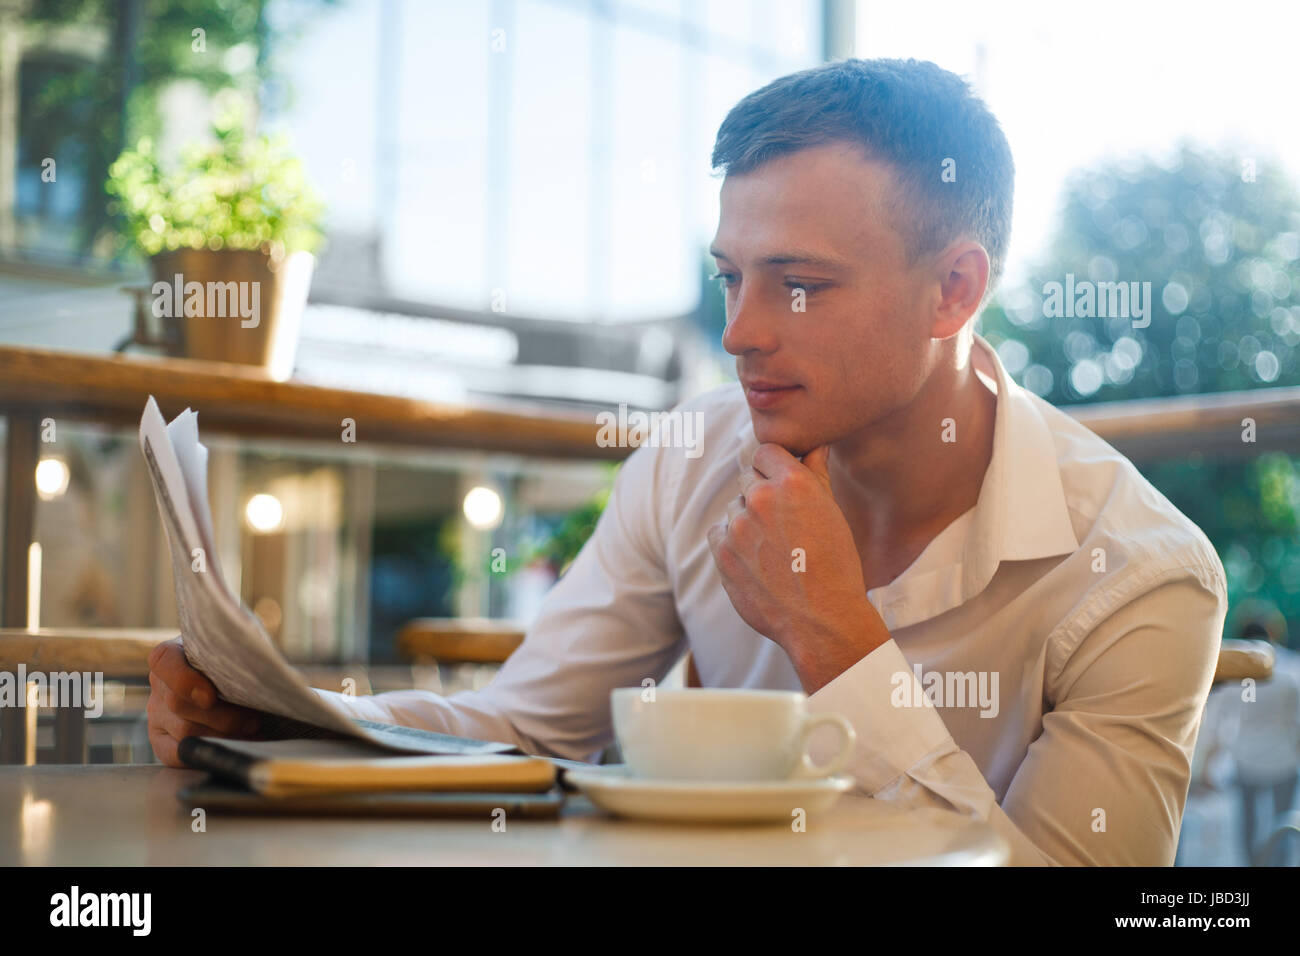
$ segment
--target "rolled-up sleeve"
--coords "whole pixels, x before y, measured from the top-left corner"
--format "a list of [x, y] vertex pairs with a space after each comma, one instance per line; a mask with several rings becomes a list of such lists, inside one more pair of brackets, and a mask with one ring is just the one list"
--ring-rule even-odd
[[611, 688], [638, 685], [648, 678], [660, 682], [685, 650], [685, 640], [663, 560], [664, 550], [656, 503], [671, 475], [664, 475], [666, 455], [648, 445], [637, 450], [622, 464], [609, 500], [590, 539], [548, 595], [523, 642], [484, 689], [445, 696], [415, 689], [341, 700], [354, 716], [480, 739], [510, 742], [527, 752], [578, 760], [594, 760], [613, 739], [609, 698]]
[[886, 642], [809, 698], [809, 710], [844, 713], [855, 725], [859, 742], [847, 769], [866, 793], [901, 806], [947, 808], [990, 823], [1010, 844], [1012, 865], [1171, 865], [1190, 779], [1191, 758], [1214, 671], [1227, 605], [1223, 583], [1188, 573], [1173, 573], [1146, 589], [1076, 637], [1065, 627], [1058, 636], [1061, 662], [1047, 683], [1054, 701], [1000, 803], [971, 756], [957, 746], [936, 708], [893, 706], [896, 674], [915, 680], [905, 655], [894, 641]]

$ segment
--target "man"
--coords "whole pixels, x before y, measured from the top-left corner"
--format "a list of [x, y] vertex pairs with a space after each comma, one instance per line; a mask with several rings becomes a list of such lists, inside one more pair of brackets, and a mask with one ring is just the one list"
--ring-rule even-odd
[[[592, 760], [611, 739], [609, 690], [662, 678], [688, 647], [703, 686], [803, 689], [810, 710], [843, 713], [857, 728], [858, 746], [848, 766], [863, 791], [904, 806], [950, 808], [988, 821], [1011, 842], [1014, 863], [1170, 864], [1173, 859], [1198, 725], [1213, 673], [1227, 599], [1222, 566], [1209, 542], [1119, 454], [1074, 420], [1017, 386], [971, 325], [1006, 260], [1014, 167], [998, 123], [959, 78], [928, 63], [849, 60], [786, 76], [740, 101], [720, 127], [712, 162], [726, 173], [714, 251], [729, 316], [722, 344], [736, 357], [739, 380], [680, 407], [703, 418], [703, 451], [643, 446], [628, 458], [592, 538], [550, 594], [527, 638], [487, 689], [446, 698], [415, 690], [345, 701], [358, 715], [517, 744], [528, 751]], [[174, 763], [175, 741], [190, 733], [237, 732], [246, 714], [221, 703], [173, 643], [154, 657], [151, 738], [162, 760]]]

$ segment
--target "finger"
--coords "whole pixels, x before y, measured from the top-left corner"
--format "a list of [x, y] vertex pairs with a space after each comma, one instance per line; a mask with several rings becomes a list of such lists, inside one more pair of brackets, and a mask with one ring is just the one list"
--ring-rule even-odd
[[215, 730], [210, 728], [201, 728], [197, 723], [180, 718], [169, 710], [161, 694], [151, 693], [146, 708], [150, 733], [161, 732], [169, 734], [177, 743], [186, 736], [225, 736]]
[[726, 523], [721, 522], [713, 525], [709, 528], [706, 536], [711, 552], [716, 559], [718, 551], [726, 537], [727, 529]]
[[209, 728], [214, 732], [225, 735], [255, 735], [260, 728], [260, 719], [256, 712], [227, 702], [218, 702], [209, 708], [200, 708], [190, 700], [181, 697], [168, 687], [156, 675], [150, 674], [150, 681], [153, 693], [158, 694], [166, 709], [184, 719]]
[[829, 487], [830, 481], [828, 468], [829, 452], [829, 445], [823, 445], [814, 449], [805, 455], [802, 461], [803, 465], [811, 471]]
[[147, 658], [148, 666], [152, 669], [164, 652], [165, 648], [172, 646], [181, 646], [181, 637], [178, 635], [177, 637], [158, 644], [151, 650]]
[[741, 471], [739, 482], [741, 490], [742, 497], [747, 496], [751, 493], [753, 489], [766, 480], [753, 468], [748, 468]]
[[151, 728], [149, 732], [149, 739], [156, 758], [167, 767], [183, 768], [187, 765], [180, 759], [178, 753], [178, 742], [161, 730]]
[[753, 467], [763, 478], [776, 479], [800, 467], [799, 460], [783, 447], [774, 443], [766, 443], [758, 447], [753, 460]]
[[726, 511], [728, 524], [737, 518], [736, 517], [743, 513], [746, 507], [743, 495], [728, 503]]
[[181, 697], [187, 698], [202, 708], [212, 707], [217, 701], [217, 691], [211, 681], [190, 665], [178, 640], [165, 643], [154, 649], [158, 656], [151, 666], [151, 673], [157, 674], [164, 684]]
[[159, 707], [155, 711], [151, 720], [152, 725], [164, 732], [178, 742], [188, 737], [227, 736], [213, 731], [213, 729], [177, 716], [163, 707]]

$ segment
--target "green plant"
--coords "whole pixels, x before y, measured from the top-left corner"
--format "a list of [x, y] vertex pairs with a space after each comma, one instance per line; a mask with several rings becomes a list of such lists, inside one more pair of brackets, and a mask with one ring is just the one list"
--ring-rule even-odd
[[596, 525], [608, 502], [611, 488], [606, 486], [587, 502], [564, 517], [551, 535], [535, 549], [531, 557], [544, 559], [560, 574], [564, 573], [593, 533]]
[[110, 167], [107, 190], [116, 197], [115, 207], [126, 219], [129, 240], [147, 256], [182, 248], [265, 250], [280, 254], [318, 249], [322, 238], [323, 203], [306, 179], [301, 162], [291, 154], [283, 137], [247, 136], [241, 111], [228, 109], [219, 115], [212, 127], [215, 143], [187, 145], [175, 169], [163, 171], [151, 137], [142, 138], [135, 148], [127, 148]]
[[563, 575], [591, 536], [608, 502], [619, 466], [611, 463], [605, 466], [605, 485], [583, 504], [559, 518], [550, 531], [540, 538], [530, 536], [522, 538], [506, 558], [502, 568], [496, 555], [489, 555], [481, 569], [466, 564], [462, 555], [461, 529], [456, 521], [447, 522], [439, 536], [439, 552], [451, 573], [450, 594], [473, 580], [496, 575], [508, 577], [533, 564], [544, 562], [557, 575]]

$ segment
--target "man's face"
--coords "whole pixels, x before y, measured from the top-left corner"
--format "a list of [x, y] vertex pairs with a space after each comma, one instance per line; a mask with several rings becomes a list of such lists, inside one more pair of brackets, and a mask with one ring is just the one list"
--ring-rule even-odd
[[[889, 166], [869, 160], [851, 144], [828, 144], [781, 156], [747, 173], [728, 176], [722, 185], [720, 223], [712, 248], [725, 287], [727, 322], [722, 344], [735, 358], [759, 442], [777, 442], [797, 456], [860, 431], [910, 402], [928, 376], [931, 341], [928, 315], [937, 287], [923, 264], [908, 266], [905, 241], [890, 213], [896, 188]], [[801, 288], [804, 312], [796, 311]]]

